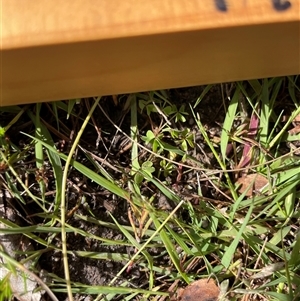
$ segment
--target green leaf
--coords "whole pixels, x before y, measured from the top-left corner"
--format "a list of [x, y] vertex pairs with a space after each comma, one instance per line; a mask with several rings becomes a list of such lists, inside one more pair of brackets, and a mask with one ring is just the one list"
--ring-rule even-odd
[[[176, 248], [173, 244], [167, 233], [164, 229], [162, 229], [159, 234], [162, 241], [170, 257], [172, 262], [181, 276], [188, 284], [190, 281], [187, 276], [186, 273], [183, 272], [180, 264], [180, 260], [178, 255], [176, 252]], [[153, 212], [149, 212], [150, 216], [153, 221], [156, 228], [157, 230], [161, 225], [160, 223]]]
[[237, 234], [232, 242], [228, 248], [225, 252], [222, 258], [221, 262], [224, 266], [226, 270], [229, 267], [235, 253], [238, 245], [242, 238], [244, 234], [245, 229], [248, 223], [252, 213], [253, 209], [253, 203], [252, 203]]
[[241, 88], [237, 87], [231, 101], [226, 114], [221, 135], [221, 141], [220, 145], [222, 158], [224, 163], [226, 159], [226, 152], [229, 141], [229, 133], [231, 132], [237, 109], [239, 101], [240, 93], [240, 89]]
[[[115, 184], [104, 178], [99, 175], [87, 167], [80, 163], [72, 159], [71, 164], [72, 166], [88, 178], [98, 184], [107, 189], [113, 193], [127, 200], [130, 198], [130, 194]], [[50, 151], [55, 153], [62, 159], [66, 161], [67, 160], [67, 156], [61, 153], [57, 152], [57, 150], [53, 147], [44, 142], [25, 133], [22, 133], [25, 135], [32, 138], [32, 139], [37, 140], [42, 143], [44, 147], [45, 147]]]

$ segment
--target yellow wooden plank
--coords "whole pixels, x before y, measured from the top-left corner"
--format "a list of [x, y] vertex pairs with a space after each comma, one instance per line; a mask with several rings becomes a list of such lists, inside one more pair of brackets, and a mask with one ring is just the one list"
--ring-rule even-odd
[[115, 94], [166, 88], [293, 74], [300, 73], [300, 0], [128, 0], [124, 1], [118, 0], [0, 0], [1, 8], [1, 84], [0, 105], [5, 105], [45, 101], [100, 95]]

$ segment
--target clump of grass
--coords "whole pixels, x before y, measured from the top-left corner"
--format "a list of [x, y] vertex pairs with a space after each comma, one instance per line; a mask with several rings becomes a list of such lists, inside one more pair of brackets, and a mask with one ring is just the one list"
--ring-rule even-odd
[[[114, 97], [112, 102], [109, 98], [41, 104], [23, 107], [1, 108], [1, 116], [9, 116], [1, 131], [0, 159], [2, 187], [10, 193], [10, 200], [17, 200], [16, 212], [24, 212], [23, 225], [1, 216], [0, 220], [5, 226], [0, 229], [1, 234], [25, 235], [35, 244], [35, 250], [28, 252], [17, 251], [27, 260], [32, 260], [32, 271], [37, 273], [45, 255], [57, 253], [62, 255], [65, 273], [58, 275], [50, 271], [45, 284], [55, 294], [67, 293], [70, 301], [77, 295], [93, 295], [94, 300], [116, 300], [121, 296], [126, 300], [165, 300], [169, 297], [176, 299], [176, 290], [200, 278], [214, 277], [222, 288], [222, 300], [297, 300], [300, 294], [299, 261], [300, 241], [298, 233], [299, 223], [299, 163], [297, 121], [299, 114], [299, 78], [295, 76], [234, 83], [229, 87], [208, 86], [203, 88], [197, 99], [192, 99], [189, 104], [172, 100], [169, 92], [161, 91]], [[89, 258], [96, 266], [98, 262], [117, 263], [119, 268], [100, 285], [82, 283], [67, 273], [73, 256], [83, 261]], [[206, 99], [211, 95], [219, 98], [218, 104], [210, 103], [218, 114], [218, 121], [204, 115], [207, 110]], [[7, 299], [12, 297], [7, 278], [2, 278], [1, 283]], [[21, 148], [10, 136], [13, 130], [23, 140]], [[120, 118], [108, 113], [111, 107], [115, 110], [116, 105], [123, 114]], [[83, 245], [71, 245], [72, 237], [84, 241]], [[19, 135], [20, 120], [28, 123]], [[118, 139], [126, 142], [124, 146], [115, 146]], [[100, 206], [108, 210], [105, 216], [101, 213]], [[11, 269], [19, 269], [20, 265], [12, 264]], [[285, 103], [277, 100], [285, 96]], [[111, 208], [115, 201], [117, 209]]]

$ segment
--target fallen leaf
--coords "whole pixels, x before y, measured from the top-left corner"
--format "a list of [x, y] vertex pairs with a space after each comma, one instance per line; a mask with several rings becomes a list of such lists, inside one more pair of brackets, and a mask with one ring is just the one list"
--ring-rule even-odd
[[274, 272], [281, 270], [285, 267], [285, 262], [278, 262], [269, 265], [261, 269], [261, 271], [251, 276], [251, 279], [255, 279], [264, 278], [268, 277], [274, 274]]
[[219, 287], [218, 287], [213, 279], [201, 279], [192, 283], [186, 287], [178, 298], [178, 301], [217, 301], [220, 291]]
[[300, 133], [300, 126], [298, 125], [296, 126], [287, 132], [291, 135], [298, 135], [296, 134]]
[[287, 132], [291, 135], [295, 135], [299, 133], [300, 131], [300, 114], [298, 114], [293, 120], [292, 124], [294, 127], [290, 130]]
[[242, 185], [239, 188], [238, 192], [241, 194], [245, 192], [247, 189], [246, 196], [253, 196], [253, 195], [255, 191], [259, 191], [263, 188], [269, 183], [267, 179], [263, 176], [259, 174], [251, 174], [243, 176], [239, 178], [238, 177], [237, 183]]

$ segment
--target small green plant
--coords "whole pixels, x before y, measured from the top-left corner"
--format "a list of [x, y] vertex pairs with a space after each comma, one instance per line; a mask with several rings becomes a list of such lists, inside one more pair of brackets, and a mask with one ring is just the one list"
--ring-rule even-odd
[[185, 110], [185, 104], [181, 105], [179, 109], [178, 108], [176, 105], [171, 105], [164, 107], [162, 111], [163, 111], [166, 116], [170, 117], [170, 119], [175, 119], [175, 123], [179, 122], [178, 121], [182, 122], [186, 122], [186, 118], [185, 116], [189, 115]]
[[159, 171], [158, 177], [160, 177], [161, 172], [162, 172], [165, 178], [172, 174], [172, 173], [176, 168], [175, 164], [169, 161], [167, 161], [163, 159], [163, 160], [160, 161], [160, 165], [161, 169]]
[[186, 152], [188, 151], [188, 147], [193, 148], [194, 146], [194, 135], [189, 128], [187, 128], [183, 130], [171, 129], [169, 131], [171, 135], [171, 136], [174, 140], [175, 144], [179, 146], [184, 152]]
[[8, 273], [4, 278], [0, 279], [0, 300], [11, 300], [12, 296], [13, 298], [13, 293], [10, 286], [10, 280], [9, 282], [10, 273]]
[[148, 130], [146, 134], [146, 136], [142, 136], [141, 138], [146, 144], [151, 146], [154, 153], [161, 153], [163, 150], [162, 141], [163, 135], [164, 137], [163, 133], [154, 133], [153, 131], [149, 130]]
[[[6, 228], [0, 228], [0, 234], [22, 234], [39, 246], [38, 250], [21, 252], [26, 260], [36, 259], [54, 252], [63, 258], [66, 277], [61, 278], [51, 273], [51, 292], [84, 298], [90, 294], [95, 301], [120, 299], [129, 300], [165, 300], [170, 297], [170, 288], [184, 287], [198, 279], [213, 275], [220, 284], [222, 300], [236, 301], [246, 299], [281, 301], [297, 301], [300, 295], [299, 258], [300, 251], [299, 227], [300, 185], [297, 123], [299, 112], [299, 77], [254, 80], [230, 84], [229, 94], [220, 99], [219, 86], [205, 86], [197, 99], [190, 99], [190, 108], [185, 108], [184, 101], [173, 103], [164, 90], [128, 95], [125, 113], [121, 123], [113, 122], [104, 108], [115, 109], [115, 104], [103, 103], [99, 98], [81, 102], [76, 106], [74, 101], [40, 105], [14, 108], [14, 116], [9, 115], [11, 122], [0, 129], [0, 160], [5, 168], [1, 170], [0, 179], [9, 190], [26, 214], [23, 221], [26, 226], [22, 226], [0, 217]], [[76, 262], [87, 259], [89, 264], [113, 267], [113, 277], [98, 285], [80, 283], [74, 274], [68, 277], [68, 265], [74, 272], [73, 260], [76, 256]], [[93, 148], [94, 142], [92, 132], [97, 124], [91, 121], [93, 109], [96, 116], [104, 114], [100, 128], [109, 121], [110, 125], [101, 134], [108, 148]], [[24, 114], [28, 122], [20, 136], [25, 146], [20, 149], [8, 130]], [[221, 108], [218, 120], [209, 120], [203, 111], [207, 108], [207, 95], [219, 91], [213, 95], [217, 109]], [[119, 157], [112, 141], [114, 133], [118, 138], [127, 136], [132, 147]], [[7, 278], [0, 280], [0, 299], [12, 298]], [[40, 172], [42, 167], [50, 185], [41, 186], [35, 172]], [[187, 122], [188, 111], [196, 122], [192, 124]], [[264, 178], [264, 185], [257, 187], [258, 179]], [[241, 189], [238, 180], [242, 178], [246, 188]], [[277, 101], [280, 92], [287, 102]], [[211, 134], [209, 126], [220, 127]], [[48, 109], [52, 117], [44, 121]], [[287, 150], [289, 143], [296, 144]], [[15, 261], [17, 269], [23, 268]], [[147, 279], [142, 284], [139, 279]]]
[[[6, 129], [5, 128], [0, 126], [0, 139], [1, 139], [3, 139], [5, 136]], [[1, 141], [2, 144], [2, 140], [1, 140]]]
[[134, 181], [139, 187], [144, 179], [144, 174], [146, 174], [151, 178], [153, 173], [155, 172], [155, 168], [153, 166], [153, 162], [149, 161], [146, 161], [142, 163], [140, 170], [138, 170], [135, 174], [134, 179]]

